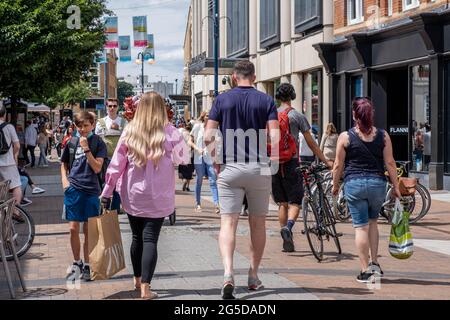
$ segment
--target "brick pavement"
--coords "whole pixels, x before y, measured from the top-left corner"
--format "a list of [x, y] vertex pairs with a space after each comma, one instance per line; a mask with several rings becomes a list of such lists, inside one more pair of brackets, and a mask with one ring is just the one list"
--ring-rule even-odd
[[[389, 234], [389, 225], [381, 222], [380, 261], [386, 274], [380, 290], [370, 290], [364, 285], [358, 284], [354, 279], [359, 267], [353, 241], [353, 231], [350, 224], [338, 224], [338, 231], [343, 232], [342, 245], [344, 253], [338, 257], [332, 253], [333, 245], [325, 245], [327, 260], [318, 264], [308, 249], [306, 238], [300, 234], [301, 222], [295, 226], [297, 252], [290, 254], [282, 253], [276, 212], [272, 212], [268, 219], [268, 240], [261, 273], [266, 288], [261, 292], [251, 294], [244, 288], [249, 257], [248, 242], [248, 224], [243, 217], [238, 230], [236, 262], [239, 299], [246, 299], [435, 299], [450, 298], [450, 276], [448, 248], [450, 236], [450, 202], [435, 200], [431, 211], [423, 221], [412, 227], [414, 237], [418, 239], [413, 257], [406, 261], [395, 260], [387, 253], [387, 238]], [[23, 294], [17, 289], [19, 299], [69, 300], [86, 299], [137, 299], [140, 295], [132, 290], [132, 271], [128, 254], [131, 234], [125, 216], [120, 217], [127, 264], [127, 268], [109, 281], [99, 281], [81, 284], [81, 290], [68, 290], [64, 279], [66, 267], [71, 263], [68, 227], [61, 220], [62, 197], [57, 165], [53, 164], [49, 169], [35, 169], [31, 172], [37, 183], [49, 191], [45, 195], [30, 198], [35, 202], [28, 208], [36, 222], [36, 239], [31, 249], [21, 260], [29, 292]], [[205, 202], [203, 213], [193, 213], [194, 202], [193, 193], [177, 193], [178, 220], [175, 226], [164, 225], [159, 246], [159, 260], [153, 286], [161, 295], [162, 299], [218, 299], [222, 268], [218, 251], [217, 240], [220, 219], [214, 212], [210, 202]], [[3, 267], [0, 267], [0, 299], [9, 299]], [[210, 199], [207, 184], [205, 184], [204, 199]], [[13, 265], [9, 266], [14, 273]], [[15, 284], [18, 289], [17, 278]]]

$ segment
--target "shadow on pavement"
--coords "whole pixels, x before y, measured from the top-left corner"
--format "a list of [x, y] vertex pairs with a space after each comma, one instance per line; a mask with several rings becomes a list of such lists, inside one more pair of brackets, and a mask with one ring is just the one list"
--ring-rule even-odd
[[450, 286], [450, 282], [438, 281], [417, 280], [412, 279], [383, 279], [381, 284], [394, 284], [413, 285], [418, 285], [422, 286], [427, 285], [433, 285]]
[[18, 299], [36, 298], [49, 297], [62, 295], [68, 292], [68, 290], [67, 289], [57, 288], [35, 288], [23, 293], [18, 294]]

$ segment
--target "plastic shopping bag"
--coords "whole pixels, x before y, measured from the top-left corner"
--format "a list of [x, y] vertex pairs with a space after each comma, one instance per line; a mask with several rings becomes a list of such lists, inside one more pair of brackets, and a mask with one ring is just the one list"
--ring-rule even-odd
[[91, 276], [92, 280], [105, 280], [110, 278], [125, 268], [125, 261], [118, 216], [116, 211], [110, 211], [104, 210], [101, 216], [90, 218], [88, 224], [89, 241], [88, 241], [90, 265], [92, 274]]
[[393, 214], [389, 245], [389, 251], [392, 256], [398, 259], [407, 259], [411, 257], [413, 253], [413, 243], [412, 234], [410, 230], [409, 223], [409, 219], [410, 213], [404, 210], [403, 206], [401, 204], [399, 199], [397, 199], [395, 205]]

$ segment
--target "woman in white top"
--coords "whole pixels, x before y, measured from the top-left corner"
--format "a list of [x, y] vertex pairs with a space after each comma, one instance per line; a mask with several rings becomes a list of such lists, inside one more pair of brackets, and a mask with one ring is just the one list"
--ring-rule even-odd
[[322, 139], [320, 147], [321, 151], [323, 152], [326, 159], [334, 162], [334, 161], [336, 157], [336, 153], [337, 141], [339, 137], [336, 128], [332, 122], [327, 125], [327, 129], [325, 134]]

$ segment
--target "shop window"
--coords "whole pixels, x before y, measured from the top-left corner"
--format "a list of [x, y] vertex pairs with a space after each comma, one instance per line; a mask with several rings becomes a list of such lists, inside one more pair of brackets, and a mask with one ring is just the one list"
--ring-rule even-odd
[[316, 138], [319, 138], [322, 132], [322, 117], [321, 94], [321, 71], [315, 71], [308, 73], [303, 74], [303, 112], [307, 117], [310, 122], [313, 132], [316, 136]]
[[446, 137], [445, 148], [445, 156], [446, 160], [445, 161], [446, 165], [445, 172], [450, 174], [450, 60], [448, 63], [447, 61], [446, 74], [446, 91], [445, 89], [446, 94], [445, 101], [446, 105], [445, 112]]
[[430, 69], [429, 65], [420, 65], [412, 68], [411, 76], [412, 78], [412, 137], [412, 166], [413, 170], [427, 172], [429, 168], [429, 164], [431, 160], [431, 136], [432, 124], [430, 120]]

